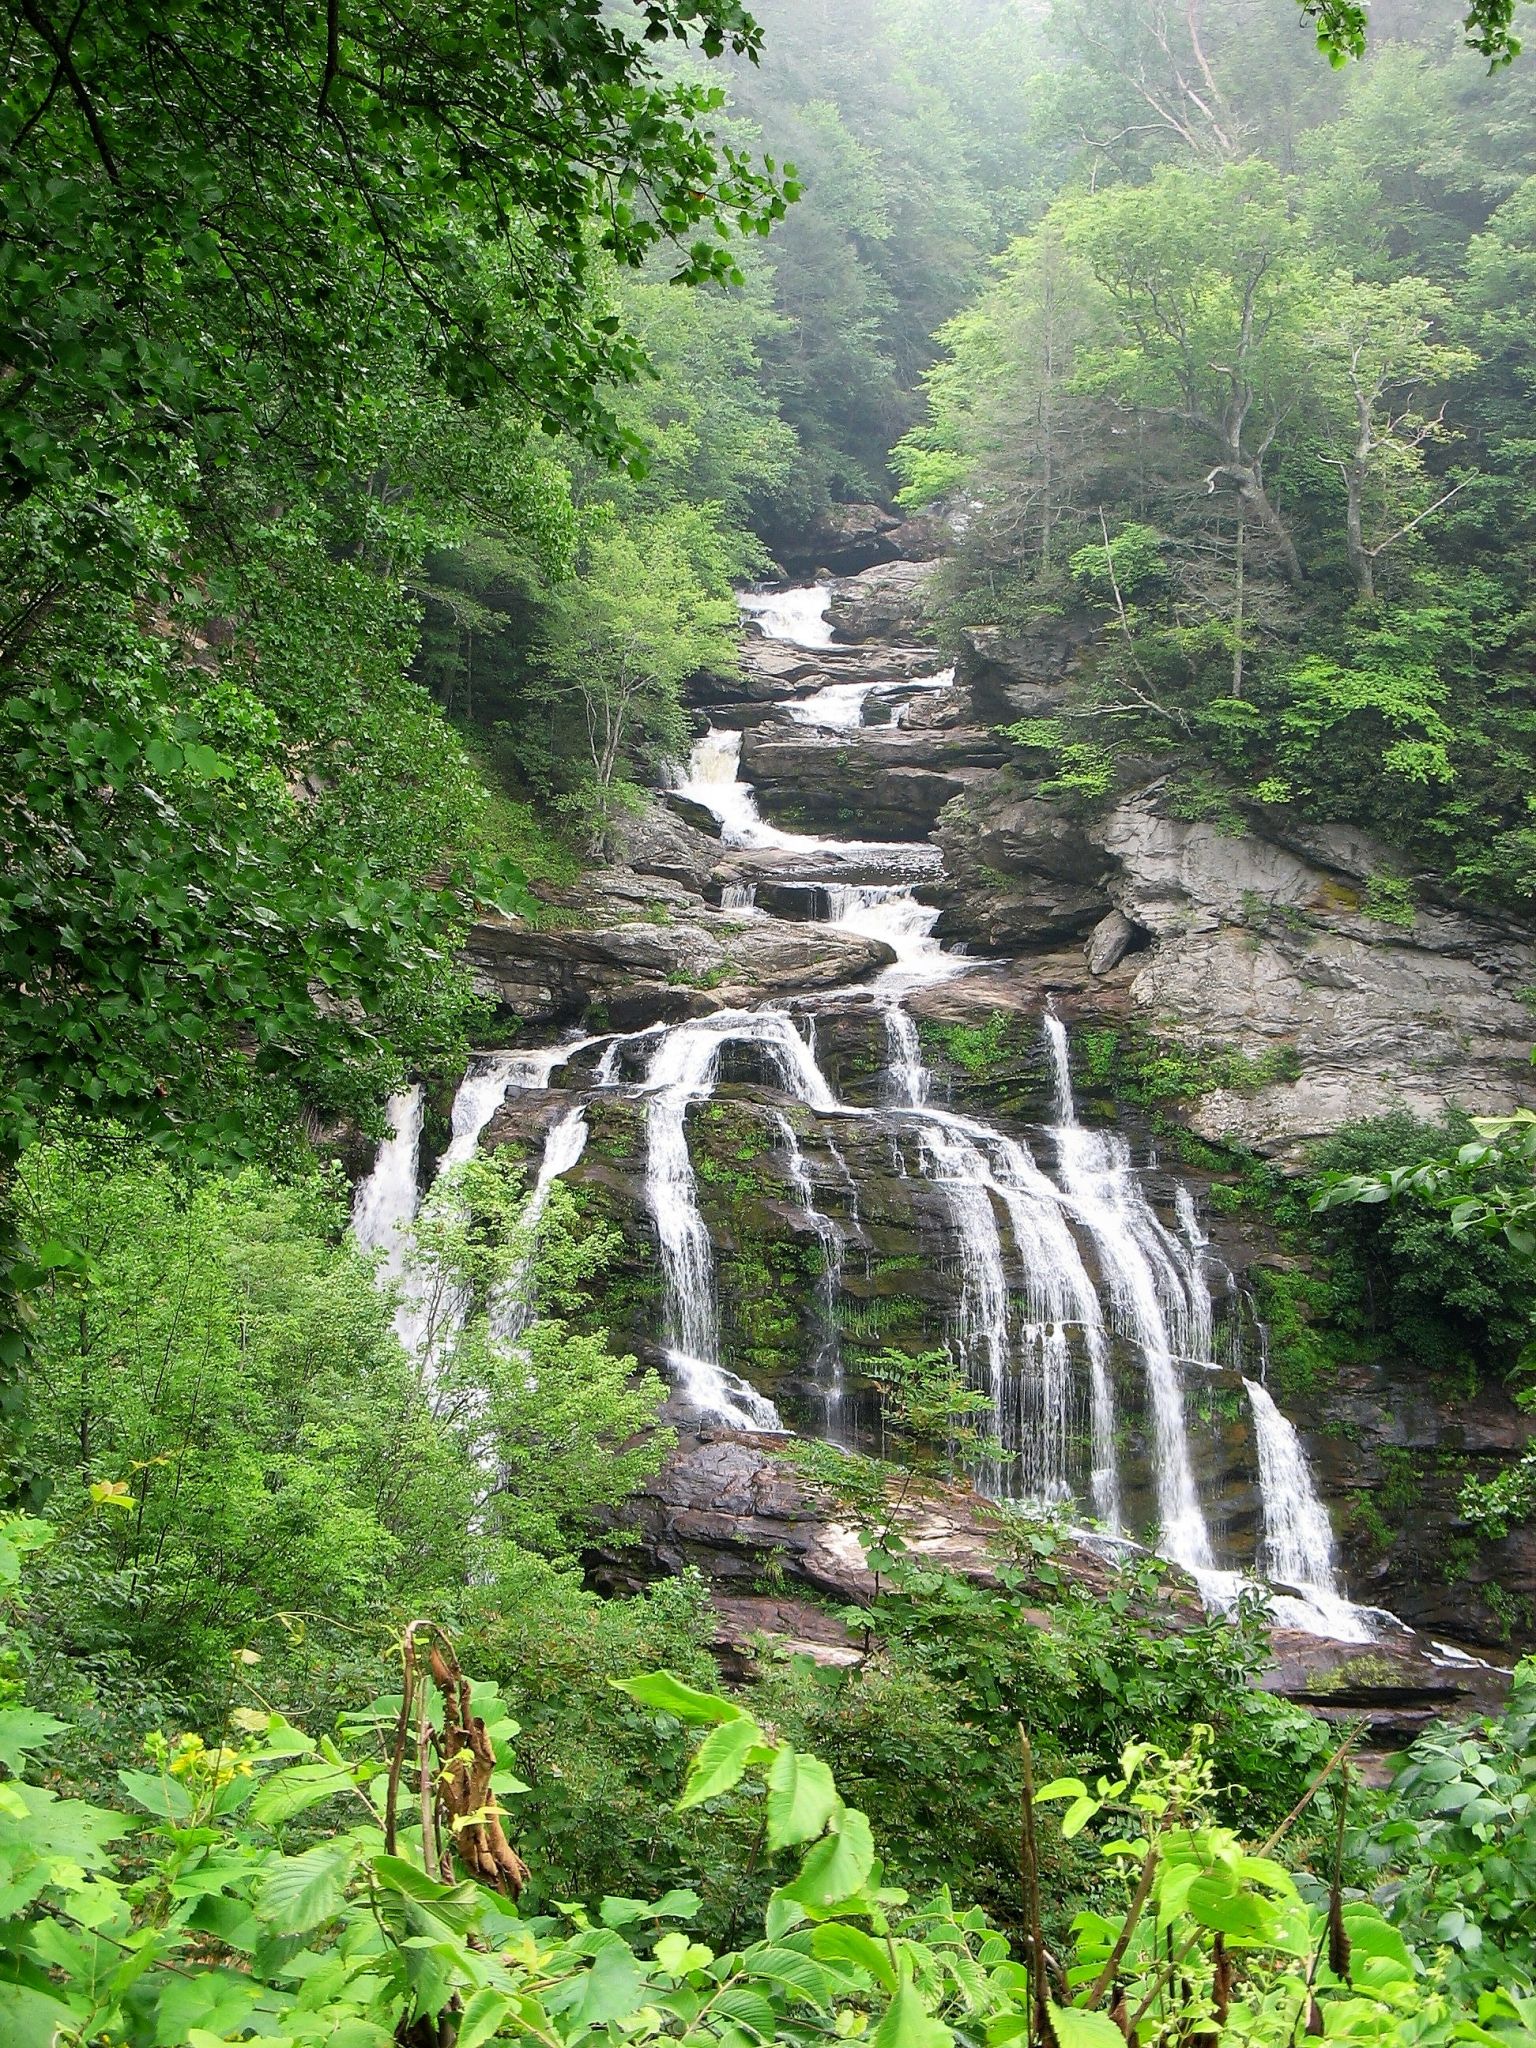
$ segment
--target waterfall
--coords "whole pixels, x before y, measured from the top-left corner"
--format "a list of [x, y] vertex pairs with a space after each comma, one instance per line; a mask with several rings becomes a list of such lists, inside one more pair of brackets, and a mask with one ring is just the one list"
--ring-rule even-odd
[[[975, 1120], [928, 1107], [932, 1086], [913, 1018], [898, 1002], [885, 1008], [891, 1094], [905, 1107], [921, 1113], [918, 1129], [921, 1164], [947, 1201], [956, 1227], [962, 1262], [961, 1347], [968, 1364], [975, 1364], [966, 1331], [981, 1335], [997, 1432], [1019, 1463], [1021, 1484], [1027, 1497], [1062, 1500], [1071, 1496], [1073, 1422], [1070, 1330], [1079, 1332], [1089, 1368], [1091, 1449], [1090, 1491], [1096, 1515], [1117, 1535], [1121, 1520], [1108, 1340], [1097, 1294], [1062, 1211], [1062, 1199], [1023, 1143]], [[1006, 1214], [1022, 1275], [1026, 1317], [1015, 1362], [1009, 1336], [1009, 1291], [994, 1205]]]
[[754, 909], [756, 902], [757, 884], [729, 884], [722, 887], [720, 906], [723, 911]]
[[788, 707], [790, 718], [797, 723], [838, 731], [856, 729], [862, 724], [865, 701], [882, 685], [872, 681], [831, 683], [807, 697], [792, 702]]
[[909, 712], [919, 695], [937, 691], [950, 687], [955, 680], [955, 669], [952, 665], [927, 677], [915, 679], [906, 687], [911, 693], [895, 709], [891, 723], [898, 728], [906, 724]]
[[657, 1232], [665, 1289], [664, 1324], [670, 1359], [685, 1396], [702, 1412], [745, 1426], [780, 1428], [775, 1406], [721, 1368], [711, 1243], [698, 1203], [697, 1181], [687, 1147], [686, 1119], [689, 1106], [712, 1095], [721, 1054], [730, 1042], [759, 1045], [786, 1091], [813, 1108], [831, 1109], [837, 1106], [812, 1052], [783, 1011], [724, 1012], [665, 1031], [647, 1070], [646, 1199]]
[[578, 1162], [587, 1143], [588, 1129], [584, 1105], [574, 1104], [550, 1125], [546, 1133], [539, 1169], [518, 1221], [528, 1240], [515, 1272], [497, 1293], [489, 1308], [492, 1333], [500, 1343], [515, 1343], [532, 1320], [537, 1301], [533, 1284], [537, 1245], [535, 1236], [554, 1181], [569, 1172]]
[[673, 785], [677, 793], [709, 811], [720, 824], [722, 841], [727, 847], [822, 855], [832, 862], [879, 866], [904, 872], [936, 872], [941, 864], [937, 849], [924, 843], [842, 840], [780, 829], [762, 818], [752, 786], [739, 778], [742, 733], [713, 727], [694, 744], [681, 780]]
[[1246, 1380], [1246, 1386], [1253, 1417], [1260, 1470], [1265, 1529], [1263, 1562], [1268, 1575], [1279, 1582], [1332, 1595], [1336, 1591], [1331, 1524], [1313, 1485], [1311, 1473], [1296, 1430], [1278, 1408], [1266, 1388], [1256, 1380]]
[[[421, 1258], [407, 1239], [401, 1282], [402, 1298], [395, 1317], [395, 1330], [406, 1350], [434, 1365], [462, 1325], [469, 1306], [466, 1291], [449, 1283], [430, 1260]], [[471, 1062], [456, 1093], [451, 1114], [450, 1141], [437, 1165], [435, 1181], [463, 1166], [476, 1152], [481, 1134], [512, 1085], [527, 1068], [529, 1056], [501, 1051]]]
[[816, 1237], [823, 1262], [817, 1288], [822, 1336], [814, 1366], [818, 1382], [822, 1382], [829, 1428], [833, 1427], [844, 1394], [840, 1336], [836, 1316], [844, 1259], [844, 1238], [837, 1226], [816, 1204], [815, 1191], [804, 1153], [792, 1124], [782, 1112], [774, 1112], [788, 1177], [798, 1199], [806, 1224]]
[[1198, 1318], [1192, 1311], [1194, 1287], [1205, 1291], [1198, 1274], [1181, 1273], [1169, 1251], [1172, 1241], [1156, 1220], [1132, 1169], [1128, 1144], [1118, 1133], [1090, 1132], [1078, 1123], [1072, 1089], [1066, 1030], [1058, 1016], [1046, 1014], [1045, 1037], [1053, 1077], [1057, 1120], [1054, 1131], [1061, 1182], [1079, 1221], [1093, 1239], [1110, 1291], [1112, 1309], [1142, 1355], [1153, 1419], [1155, 1479], [1162, 1551], [1193, 1572], [1214, 1569], [1214, 1556], [1193, 1473], [1182, 1386], [1175, 1356], [1189, 1357]]
[[904, 1106], [917, 1107], [927, 1103], [931, 1089], [931, 1077], [922, 1059], [916, 1023], [899, 1002], [892, 1001], [885, 1006], [884, 1018], [889, 1054], [887, 1085], [891, 1101]]
[[365, 1252], [384, 1252], [379, 1274], [386, 1282], [400, 1277], [408, 1247], [408, 1228], [419, 1206], [418, 1182], [425, 1090], [417, 1084], [390, 1096], [387, 1106], [389, 1133], [380, 1146], [370, 1173], [358, 1184], [353, 1201], [352, 1230], [357, 1245]]
[[831, 683], [803, 698], [790, 701], [786, 707], [793, 722], [834, 731], [857, 730], [863, 723], [865, 706], [871, 696], [899, 695], [905, 700], [897, 705], [890, 721], [893, 727], [903, 726], [909, 707], [919, 694], [940, 690], [954, 683], [953, 665], [930, 676], [911, 679], [839, 682]]
[[824, 648], [834, 645], [832, 631], [826, 615], [831, 596], [830, 585], [818, 583], [776, 591], [740, 593], [737, 599], [741, 610], [760, 625], [765, 636], [809, 648]]
[[991, 1132], [990, 1141], [999, 1190], [1006, 1207], [1025, 1272], [1030, 1314], [1041, 1333], [1041, 1410], [1036, 1427], [1038, 1447], [1026, 1457], [1026, 1471], [1042, 1497], [1067, 1497], [1071, 1492], [1068, 1458], [1072, 1430], [1069, 1327], [1079, 1330], [1089, 1370], [1091, 1451], [1090, 1492], [1095, 1513], [1113, 1535], [1121, 1532], [1121, 1504], [1114, 1436], [1114, 1401], [1109, 1369], [1109, 1342], [1099, 1298], [1061, 1209], [1061, 1197], [1022, 1141]]
[[945, 949], [932, 933], [940, 910], [917, 902], [911, 884], [827, 884], [823, 885], [830, 924], [888, 943], [897, 956], [895, 963], [878, 974], [875, 984], [885, 990], [943, 979], [965, 970], [970, 963]]
[[965, 1131], [946, 1120], [923, 1121], [916, 1132], [924, 1175], [938, 1186], [948, 1206], [955, 1229], [961, 1268], [960, 1296], [955, 1319], [955, 1337], [960, 1361], [974, 1376], [984, 1372], [999, 1435], [1005, 1424], [1006, 1380], [1011, 1358], [1009, 1327], [1009, 1291], [1001, 1239], [991, 1197], [993, 1178], [984, 1158]]

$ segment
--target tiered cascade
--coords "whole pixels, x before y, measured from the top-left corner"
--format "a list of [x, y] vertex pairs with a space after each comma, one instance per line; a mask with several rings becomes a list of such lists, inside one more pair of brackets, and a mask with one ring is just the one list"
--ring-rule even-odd
[[[740, 772], [741, 733], [712, 727], [696, 744], [678, 791], [715, 815], [725, 847], [750, 849], [760, 883], [785, 878], [810, 889], [824, 918], [886, 941], [896, 958], [869, 986], [819, 998], [822, 1015], [876, 1006], [887, 1050], [878, 1101], [843, 1101], [817, 1059], [815, 1005], [766, 1002], [606, 1041], [600, 1058], [580, 1072], [569, 1064], [592, 1040], [477, 1065], [463, 1084], [445, 1167], [464, 1157], [508, 1087], [548, 1087], [558, 1072], [584, 1084], [588, 1101], [616, 1094], [644, 1112], [643, 1192], [663, 1274], [662, 1308], [653, 1339], [685, 1410], [737, 1428], [781, 1429], [779, 1406], [738, 1370], [722, 1331], [719, 1261], [702, 1203], [689, 1126], [714, 1098], [728, 1057], [734, 1090], [760, 1103], [805, 1232], [819, 1250], [814, 1343], [795, 1423], [843, 1441], [861, 1440], [838, 1337], [844, 1276], [866, 1251], [857, 1181], [837, 1140], [878, 1136], [899, 1174], [920, 1185], [944, 1235], [937, 1259], [953, 1275], [943, 1340], [973, 1385], [988, 1395], [997, 1448], [977, 1477], [1000, 1494], [1080, 1508], [1112, 1538], [1145, 1540], [1195, 1574], [1214, 1603], [1228, 1603], [1259, 1568], [1285, 1589], [1284, 1618], [1333, 1636], [1365, 1638], [1371, 1623], [1338, 1589], [1331, 1531], [1299, 1438], [1260, 1380], [1245, 1373], [1238, 1317], [1212, 1312], [1213, 1261], [1188, 1187], [1173, 1188], [1173, 1223], [1160, 1216], [1124, 1133], [1085, 1127], [1076, 1108], [1066, 1025], [1047, 1011], [1039, 1029], [1055, 1107], [1031, 1138], [943, 1106], [905, 995], [970, 964], [934, 938], [935, 913], [913, 893], [939, 862], [931, 845], [820, 837], [767, 823]], [[1227, 1541], [1204, 1494], [1191, 1413], [1205, 1387], [1242, 1381], [1262, 1531], [1245, 1549]], [[387, 1277], [406, 1280], [401, 1336], [413, 1343], [408, 1238], [415, 1207], [421, 1116], [419, 1091], [391, 1102], [391, 1135], [356, 1203], [359, 1242], [386, 1250]], [[831, 685], [778, 708], [795, 723], [852, 731], [875, 696], [896, 713], [949, 676]], [[825, 592], [815, 587], [745, 601], [763, 628], [802, 647], [826, 647]], [[525, 1218], [536, 1224], [553, 1179], [578, 1165], [587, 1133], [583, 1100], [569, 1098], [547, 1131]], [[499, 1334], [514, 1337], [533, 1309], [528, 1275], [495, 1310]], [[730, 908], [749, 911], [757, 884], [736, 884]]]

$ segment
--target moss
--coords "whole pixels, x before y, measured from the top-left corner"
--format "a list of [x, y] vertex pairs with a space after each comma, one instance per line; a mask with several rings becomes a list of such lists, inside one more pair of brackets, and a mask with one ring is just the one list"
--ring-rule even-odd
[[1358, 1345], [1335, 1326], [1332, 1315], [1340, 1305], [1330, 1279], [1317, 1273], [1290, 1269], [1259, 1268], [1251, 1275], [1259, 1313], [1269, 1332], [1272, 1386], [1281, 1402], [1298, 1403], [1328, 1392], [1336, 1383], [1341, 1366], [1357, 1355]]
[[1279, 1046], [1253, 1057], [1234, 1047], [1218, 1045], [1191, 1046], [1157, 1036], [1138, 1024], [1118, 1028], [1098, 1027], [1076, 1030], [1071, 1039], [1074, 1072], [1080, 1093], [1107, 1095], [1114, 1104], [1130, 1103], [1144, 1107], [1192, 1101], [1219, 1089], [1250, 1094], [1272, 1084], [1297, 1078], [1300, 1061], [1293, 1047]]

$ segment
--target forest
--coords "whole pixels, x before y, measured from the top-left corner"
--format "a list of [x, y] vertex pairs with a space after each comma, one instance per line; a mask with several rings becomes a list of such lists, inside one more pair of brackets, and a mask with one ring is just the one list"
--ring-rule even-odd
[[0, 121], [0, 2041], [17, 2047], [814, 2048], [1187, 2048], [1536, 2042], [1536, 74], [1514, 0], [959, 0], [11, 0]]

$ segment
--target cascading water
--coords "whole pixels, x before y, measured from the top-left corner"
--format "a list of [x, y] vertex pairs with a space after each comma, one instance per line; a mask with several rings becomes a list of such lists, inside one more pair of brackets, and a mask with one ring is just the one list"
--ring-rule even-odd
[[490, 1314], [492, 1333], [502, 1343], [515, 1343], [526, 1330], [536, 1308], [534, 1282], [537, 1228], [546, 1208], [554, 1182], [573, 1169], [581, 1157], [589, 1135], [585, 1107], [578, 1103], [567, 1109], [547, 1130], [539, 1168], [518, 1223], [529, 1239], [517, 1269], [492, 1302]]
[[670, 1362], [686, 1396], [699, 1412], [745, 1427], [781, 1428], [775, 1406], [721, 1366], [711, 1241], [698, 1205], [697, 1181], [687, 1146], [686, 1119], [691, 1105], [712, 1095], [721, 1054], [730, 1042], [760, 1046], [785, 1090], [816, 1110], [837, 1107], [810, 1048], [784, 1012], [773, 1010], [724, 1012], [664, 1032], [647, 1071], [646, 1198], [657, 1233], [665, 1286], [664, 1322]]
[[811, 649], [833, 646], [832, 630], [826, 614], [831, 597], [830, 585], [818, 583], [769, 592], [747, 592], [739, 595], [738, 602], [742, 611], [761, 626], [765, 636]]
[[844, 1238], [836, 1223], [818, 1207], [809, 1167], [793, 1125], [782, 1112], [774, 1112], [789, 1181], [799, 1201], [804, 1219], [817, 1241], [822, 1264], [817, 1286], [820, 1334], [813, 1370], [824, 1403], [828, 1434], [837, 1434], [837, 1416], [844, 1394], [840, 1336], [836, 1316], [844, 1259]]
[[951, 667], [930, 676], [897, 681], [867, 680], [831, 683], [803, 698], [791, 700], [786, 707], [793, 722], [830, 731], [852, 731], [863, 724], [870, 697], [902, 699], [893, 708], [890, 724], [900, 729], [913, 703], [921, 695], [941, 690], [953, 684], [955, 670]]
[[894, 1103], [909, 1107], [919, 1107], [927, 1102], [931, 1091], [931, 1076], [923, 1060], [915, 1021], [899, 1002], [891, 1001], [884, 1008], [884, 1019], [888, 1050], [886, 1075], [889, 1097]]
[[[838, 1102], [817, 1061], [814, 1021], [774, 1008], [719, 1013], [607, 1042], [593, 1078], [598, 1089], [626, 1088], [644, 1056], [646, 1199], [660, 1248], [668, 1361], [678, 1402], [698, 1415], [741, 1428], [778, 1429], [777, 1408], [723, 1363], [713, 1252], [688, 1147], [688, 1113], [713, 1096], [728, 1048], [753, 1048], [770, 1084], [820, 1118], [834, 1116], [890, 1140], [897, 1171], [929, 1184], [959, 1272], [948, 1340], [973, 1383], [986, 1390], [1004, 1454], [986, 1476], [1008, 1491], [1051, 1502], [1087, 1494], [1101, 1523], [1118, 1536], [1123, 1521], [1111, 1360], [1120, 1347], [1140, 1364], [1152, 1426], [1151, 1463], [1161, 1549], [1194, 1572], [1214, 1604], [1230, 1603], [1247, 1581], [1217, 1568], [1194, 1473], [1182, 1371], [1214, 1368], [1210, 1276], [1221, 1274], [1188, 1189], [1174, 1187], [1176, 1231], [1158, 1219], [1119, 1135], [1082, 1128], [1076, 1112], [1065, 1029], [1053, 1016], [1043, 1026], [1055, 1096], [1048, 1171], [1022, 1140], [937, 1104], [914, 1020], [900, 993], [967, 966], [932, 938], [936, 913], [916, 901], [909, 877], [937, 862], [934, 850], [782, 832], [764, 822], [740, 770], [741, 734], [713, 729], [695, 745], [682, 789], [716, 815], [726, 844], [794, 855], [793, 877], [824, 889], [830, 921], [889, 942], [898, 958], [875, 984], [887, 1050], [882, 1108], [860, 1109]], [[1304, 1628], [1359, 1641], [1372, 1631], [1337, 1590], [1330, 1529], [1296, 1433], [1258, 1380], [1246, 1380], [1263, 1504], [1262, 1564], [1280, 1587], [1275, 1614]], [[859, 1181], [823, 1126], [819, 1146], [840, 1179], [836, 1220], [824, 1213], [801, 1125], [772, 1106], [789, 1187], [821, 1252], [814, 1373], [826, 1435], [841, 1436], [844, 1395], [837, 1312], [847, 1247], [859, 1237]], [[389, 1252], [398, 1274], [416, 1205], [421, 1106], [420, 1090], [391, 1101], [391, 1134], [355, 1205], [358, 1242]], [[548, 1087], [555, 1068], [578, 1048], [567, 1046], [477, 1064], [461, 1090], [448, 1157], [465, 1158], [506, 1086]], [[948, 673], [916, 682], [836, 683], [783, 709], [804, 725], [842, 731], [861, 724], [874, 691], [896, 700], [896, 724], [916, 691], [947, 685]], [[830, 645], [825, 585], [744, 599], [767, 632], [805, 647]], [[522, 1224], [533, 1234], [554, 1181], [578, 1163], [587, 1133], [579, 1104], [551, 1123]], [[514, 1343], [534, 1312], [531, 1254], [492, 1310], [497, 1334]], [[721, 907], [739, 913], [754, 908], [755, 884], [730, 883]]]
[[[462, 1325], [468, 1309], [467, 1293], [439, 1270], [434, 1261], [420, 1256], [409, 1241], [400, 1277], [402, 1298], [395, 1319], [395, 1329], [407, 1351], [434, 1364]], [[527, 1070], [529, 1056], [499, 1051], [472, 1062], [456, 1094], [451, 1114], [450, 1140], [436, 1168], [437, 1180], [465, 1165], [476, 1151], [482, 1133], [512, 1084]]]
[[829, 924], [886, 942], [896, 954], [896, 962], [879, 973], [876, 986], [887, 990], [940, 980], [964, 971], [972, 963], [944, 949], [932, 932], [940, 911], [916, 901], [911, 885], [829, 883], [824, 886]]
[[1195, 1573], [1214, 1568], [1215, 1560], [1193, 1473], [1178, 1356], [1189, 1357], [1194, 1336], [1191, 1286], [1169, 1255], [1170, 1236], [1159, 1225], [1134, 1174], [1126, 1141], [1117, 1133], [1088, 1131], [1078, 1123], [1072, 1088], [1065, 1025], [1050, 1012], [1045, 1019], [1045, 1037], [1053, 1077], [1057, 1121], [1053, 1130], [1062, 1184], [1078, 1218], [1094, 1242], [1110, 1290], [1112, 1310], [1140, 1352], [1146, 1376], [1155, 1436], [1154, 1464], [1162, 1551]]
[[418, 1084], [390, 1096], [387, 1106], [389, 1133], [379, 1147], [372, 1170], [355, 1188], [351, 1228], [356, 1242], [364, 1252], [382, 1252], [381, 1276], [391, 1281], [399, 1276], [408, 1248], [408, 1230], [419, 1205], [418, 1183], [425, 1090]]
[[762, 818], [752, 786], [740, 778], [741, 732], [713, 727], [693, 745], [683, 777], [673, 785], [677, 794], [701, 806], [718, 820], [723, 845], [749, 850], [818, 855], [833, 863], [872, 865], [905, 873], [935, 872], [940, 862], [936, 848], [918, 843], [843, 840], [781, 829]]

